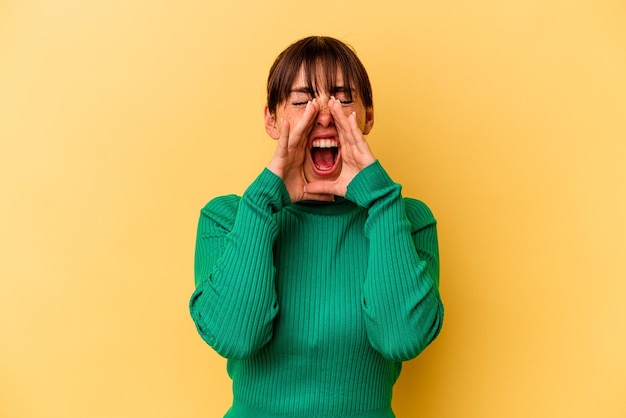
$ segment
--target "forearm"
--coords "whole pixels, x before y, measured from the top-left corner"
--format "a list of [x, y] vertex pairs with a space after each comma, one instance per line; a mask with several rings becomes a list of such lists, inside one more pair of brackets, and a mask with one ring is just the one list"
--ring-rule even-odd
[[[278, 310], [274, 282], [274, 268], [272, 248], [278, 231], [271, 215], [282, 208], [289, 198], [280, 180], [265, 170], [244, 194], [236, 207], [230, 208], [216, 204], [205, 208], [199, 227], [196, 252], [196, 289], [190, 303], [190, 310], [201, 336], [220, 354], [229, 358], [244, 358], [254, 353], [271, 339], [273, 320]], [[228, 219], [228, 211], [233, 219], [224, 226], [222, 219]]]
[[[365, 233], [369, 241], [368, 271], [363, 291], [363, 303], [369, 339], [372, 345], [387, 358], [400, 361], [415, 357], [436, 337], [442, 324], [443, 310], [438, 290], [438, 266], [438, 256], [435, 223], [434, 219], [422, 219], [423, 225], [415, 225], [407, 218], [404, 200], [401, 195], [401, 187], [390, 179], [379, 163], [374, 163], [357, 176], [348, 188], [347, 198], [368, 209], [368, 219], [365, 225]], [[424, 248], [418, 248], [419, 241], [424, 241]]]

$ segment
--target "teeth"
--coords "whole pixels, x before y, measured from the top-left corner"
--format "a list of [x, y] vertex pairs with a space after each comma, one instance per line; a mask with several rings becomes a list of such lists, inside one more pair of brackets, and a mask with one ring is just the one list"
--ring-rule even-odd
[[312, 146], [318, 148], [327, 148], [338, 147], [338, 144], [336, 140], [332, 139], [317, 139], [312, 142]]

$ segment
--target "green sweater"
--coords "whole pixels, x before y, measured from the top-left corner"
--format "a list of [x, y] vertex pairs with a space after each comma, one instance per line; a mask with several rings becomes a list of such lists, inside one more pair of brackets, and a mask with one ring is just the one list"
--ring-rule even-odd
[[402, 362], [416, 357], [439, 333], [443, 319], [443, 307], [438, 291], [439, 261], [435, 219], [426, 205], [416, 200], [402, 198], [400, 186], [392, 181], [379, 163], [375, 162], [360, 172], [348, 186], [346, 197], [330, 202], [304, 202], [292, 204], [282, 179], [265, 169], [241, 197], [230, 195], [214, 199], [202, 209], [198, 228], [195, 261], [196, 289], [190, 301], [190, 312], [201, 337], [222, 356], [228, 359], [227, 370], [232, 380], [233, 403], [226, 418], [394, 418], [391, 406], [392, 388], [400, 372]]

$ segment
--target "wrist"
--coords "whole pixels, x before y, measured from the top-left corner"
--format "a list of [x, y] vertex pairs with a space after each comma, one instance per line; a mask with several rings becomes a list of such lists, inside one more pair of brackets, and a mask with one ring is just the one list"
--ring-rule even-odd
[[272, 160], [267, 164], [266, 169], [267, 169], [277, 176], [282, 179], [283, 177], [283, 171], [282, 167], [273, 160]]
[[362, 207], [368, 208], [376, 201], [382, 197], [391, 193], [400, 192], [401, 186], [393, 181], [377, 159], [375, 162], [367, 166], [356, 175], [348, 185], [345, 197]]

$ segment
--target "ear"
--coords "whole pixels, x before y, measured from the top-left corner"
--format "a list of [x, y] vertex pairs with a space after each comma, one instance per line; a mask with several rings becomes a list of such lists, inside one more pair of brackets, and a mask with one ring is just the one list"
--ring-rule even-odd
[[373, 107], [370, 107], [366, 109], [365, 120], [365, 126], [363, 132], [364, 135], [366, 135], [370, 132], [373, 127], [374, 123], [374, 111]]
[[266, 131], [270, 137], [276, 140], [280, 138], [280, 132], [277, 125], [275, 115], [270, 112], [267, 103], [264, 108], [264, 112], [265, 126]]

